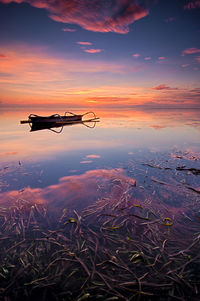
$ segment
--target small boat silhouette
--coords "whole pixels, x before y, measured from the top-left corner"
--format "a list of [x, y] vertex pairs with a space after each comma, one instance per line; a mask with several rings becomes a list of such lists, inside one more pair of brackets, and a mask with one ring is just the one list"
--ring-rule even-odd
[[[22, 124], [29, 123], [29, 124], [31, 128], [31, 132], [34, 131], [42, 130], [47, 129], [51, 130], [57, 133], [61, 132], [64, 126], [78, 124], [82, 124], [88, 127], [93, 128], [99, 120], [98, 116], [97, 118], [94, 112], [88, 112], [84, 114], [80, 115], [75, 114], [71, 112], [66, 112], [63, 116], [59, 114], [55, 114], [48, 116], [40, 116], [35, 114], [31, 114], [28, 116], [28, 120], [23, 120], [19, 122]], [[53, 130], [53, 128], [61, 128], [60, 131]], [[90, 123], [94, 123], [91, 126]]]

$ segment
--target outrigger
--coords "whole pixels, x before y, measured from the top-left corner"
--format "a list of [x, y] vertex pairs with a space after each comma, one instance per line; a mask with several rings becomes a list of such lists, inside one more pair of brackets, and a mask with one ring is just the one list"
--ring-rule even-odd
[[[31, 127], [31, 131], [35, 131], [44, 129], [48, 129], [53, 131], [57, 133], [59, 133], [62, 131], [63, 127], [64, 126], [76, 124], [82, 124], [86, 126], [91, 128], [95, 126], [96, 122], [99, 122], [99, 117], [96, 117], [95, 113], [91, 111], [83, 114], [82, 115], [78, 115], [71, 112], [65, 112], [64, 115], [56, 114], [55, 114], [48, 116], [40, 116], [35, 114], [31, 114], [28, 116], [28, 120], [23, 120], [19, 122], [22, 124], [28, 123]], [[56, 126], [56, 128], [61, 127], [61, 131], [56, 131], [51, 128], [55, 128]], [[87, 124], [92, 123], [94, 124], [91, 126]]]

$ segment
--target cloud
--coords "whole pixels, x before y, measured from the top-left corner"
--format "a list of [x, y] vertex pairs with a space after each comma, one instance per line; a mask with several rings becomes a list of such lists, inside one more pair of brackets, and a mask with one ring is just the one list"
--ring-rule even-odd
[[164, 57], [158, 57], [159, 60], [164, 60], [166, 58]]
[[[5, 79], [1, 77], [0, 82], [5, 81], [12, 84], [19, 83], [30, 84], [52, 81], [56, 79], [56, 81], [63, 81], [63, 79], [68, 79], [70, 73], [94, 73], [99, 72], [124, 73], [126, 70], [126, 66], [122, 65], [124, 64], [109, 62], [98, 62], [86, 60], [83, 61], [79, 59], [73, 59], [57, 57], [48, 53], [45, 48], [39, 47], [34, 47], [23, 44], [24, 45], [14, 45], [7, 47], [6, 46], [2, 47], [6, 52], [9, 58], [10, 59], [2, 59], [0, 66], [0, 74], [7, 75]], [[8, 75], [13, 78], [8, 79], [7, 77]], [[96, 48], [94, 52], [99, 51]]]
[[109, 0], [111, 1], [103, 0], [102, 1], [96, 0], [91, 1], [85, 0], [55, 0], [51, 1], [47, 0], [0, 0], [0, 2], [5, 3], [15, 2], [18, 3], [26, 2], [35, 7], [40, 8], [46, 9], [49, 13], [49, 17], [53, 20], [59, 22], [71, 24], [76, 24], [87, 30], [98, 32], [113, 32], [123, 34], [129, 33], [129, 25], [142, 18], [148, 15], [149, 11], [142, 6], [137, 4], [136, 0], [131, 1], [127, 0]]
[[149, 57], [145, 57], [144, 60], [151, 60], [152, 58], [148, 56]]
[[90, 158], [101, 158], [101, 156], [100, 155], [90, 154], [92, 155], [88, 155], [85, 157]]
[[12, 156], [18, 154], [17, 152], [7, 152], [3, 153], [0, 153], [0, 156]]
[[197, 8], [200, 8], [200, 1], [198, 0], [196, 1], [192, 1], [185, 5], [184, 8], [185, 10], [189, 10]]
[[67, 32], [75, 32], [76, 30], [77, 29], [64, 28], [62, 28], [62, 31]]
[[[79, 58], [70, 58], [67, 54], [57, 55], [51, 53], [44, 46], [30, 46], [26, 44], [14, 44], [7, 46], [1, 46], [1, 53], [5, 53], [9, 58], [0, 60], [0, 79], [1, 101], [7, 105], [11, 103], [25, 104], [44, 104], [48, 102], [52, 104], [59, 103], [66, 103], [75, 105], [82, 101], [81, 95], [89, 93], [91, 96], [106, 95], [107, 87], [102, 91], [101, 87], [103, 83], [98, 83], [95, 87], [91, 88], [90, 79], [94, 76], [101, 74], [106, 77], [115, 74], [126, 74], [137, 71], [137, 67], [129, 66], [120, 62], [96, 60], [99, 54], [91, 53], [85, 54], [86, 58], [83, 60]], [[65, 99], [68, 94], [72, 94], [75, 96]], [[113, 95], [113, 90], [108, 93]], [[84, 105], [88, 105], [87, 100]], [[95, 59], [91, 60], [92, 55]]]
[[165, 84], [161, 84], [152, 88], [154, 90], [178, 90], [178, 88], [172, 88], [168, 86]]
[[195, 95], [200, 96], [200, 88], [193, 88], [195, 89], [191, 89], [190, 92], [194, 93]]
[[90, 42], [83, 42], [80, 41], [76, 42], [76, 44], [83, 45], [92, 45], [92, 43]]
[[7, 59], [8, 57], [6, 55], [2, 54], [0, 54], [0, 59]]
[[136, 53], [132, 55], [133, 57], [137, 58], [141, 55], [137, 53]]
[[189, 48], [185, 49], [182, 53], [182, 57], [183, 56], [186, 54], [193, 54], [200, 53], [200, 49], [194, 48]]
[[156, 130], [160, 130], [165, 128], [165, 126], [163, 125], [150, 125], [148, 126]]
[[102, 52], [102, 49], [85, 49], [82, 51], [89, 53], [93, 53], [91, 54], [95, 53], [99, 53]]
[[126, 97], [108, 97], [110, 96], [105, 97], [97, 96], [99, 97], [94, 97], [88, 98], [88, 102], [93, 102], [103, 104], [110, 104], [121, 103], [119, 104], [123, 103], [123, 104], [130, 100], [130, 98]]
[[181, 67], [185, 68], [191, 65], [189, 64], [182, 64]]

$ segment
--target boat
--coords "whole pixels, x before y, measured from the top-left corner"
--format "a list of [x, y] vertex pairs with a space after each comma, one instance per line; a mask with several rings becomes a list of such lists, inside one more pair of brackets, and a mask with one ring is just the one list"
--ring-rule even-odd
[[[35, 114], [31, 114], [28, 116], [28, 120], [24, 120], [20, 121], [21, 124], [28, 123], [29, 123], [30, 127], [31, 127], [31, 131], [36, 131], [46, 129], [52, 130], [52, 128], [57, 128], [61, 127], [61, 130], [58, 132], [62, 132], [63, 126], [77, 124], [83, 124], [87, 126], [87, 124], [88, 123], [95, 123], [99, 121], [99, 120], [98, 116], [97, 118], [94, 112], [90, 111], [85, 113], [81, 115], [80, 114], [78, 115], [71, 112], [65, 112], [64, 115], [56, 114], [55, 114], [48, 116], [40, 116]], [[93, 126], [88, 126], [89, 127], [95, 127]]]

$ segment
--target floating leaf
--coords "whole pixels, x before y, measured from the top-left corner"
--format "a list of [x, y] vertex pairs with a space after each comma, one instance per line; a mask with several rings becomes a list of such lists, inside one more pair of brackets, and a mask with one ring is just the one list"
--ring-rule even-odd
[[67, 222], [64, 223], [64, 225], [68, 224], [69, 223], [77, 223], [77, 220], [71, 217], [70, 217]]
[[168, 226], [172, 226], [173, 224], [173, 222], [171, 218], [166, 217], [165, 219], [164, 217], [163, 224], [163, 225]]

